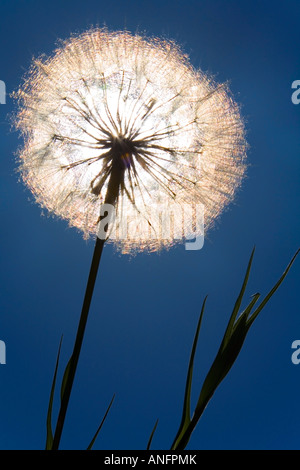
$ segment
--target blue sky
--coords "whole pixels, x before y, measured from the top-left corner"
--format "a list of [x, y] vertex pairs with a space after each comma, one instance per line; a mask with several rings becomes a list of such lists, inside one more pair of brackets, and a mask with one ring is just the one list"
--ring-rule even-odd
[[[111, 246], [105, 247], [61, 445], [68, 449], [85, 449], [113, 394], [117, 396], [94, 449], [144, 449], [156, 418], [160, 421], [153, 440], [153, 449], [169, 449], [179, 424], [188, 359], [203, 298], [209, 295], [197, 352], [193, 388], [193, 404], [217, 350], [238, 292], [252, 248], [257, 247], [245, 301], [255, 292], [268, 293], [299, 246], [300, 106], [291, 103], [292, 81], [300, 79], [300, 6], [298, 1], [214, 0], [93, 1], [68, 1], [0, 0], [0, 45], [1, 55], [0, 80], [5, 82], [8, 94], [17, 88], [33, 57], [52, 52], [58, 40], [96, 25], [174, 39], [190, 57], [193, 66], [209, 72], [221, 83], [227, 80], [246, 120], [248, 143], [248, 175], [235, 201], [221, 217], [216, 227], [206, 235], [203, 250], [186, 252], [183, 245], [159, 254], [140, 254], [132, 258], [115, 253]], [[7, 95], [7, 103], [0, 106], [1, 170], [0, 295], [0, 339], [6, 343], [7, 363], [0, 366], [0, 449], [44, 449], [47, 404], [59, 341], [64, 334], [59, 378], [72, 349], [94, 243], [84, 241], [76, 231], [68, 228], [65, 222], [43, 215], [28, 191], [17, 179], [15, 154], [22, 141], [11, 129], [9, 117], [15, 110], [15, 102]], [[300, 339], [299, 292], [300, 264], [297, 260], [284, 283], [253, 325], [238, 359], [209, 404], [190, 441], [188, 449], [299, 449], [299, 403], [300, 367], [291, 362], [291, 342]]]

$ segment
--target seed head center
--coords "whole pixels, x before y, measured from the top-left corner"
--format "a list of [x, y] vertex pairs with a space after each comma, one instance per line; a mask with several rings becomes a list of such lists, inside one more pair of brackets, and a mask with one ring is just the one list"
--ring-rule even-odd
[[112, 137], [110, 141], [111, 152], [111, 156], [113, 164], [119, 166], [124, 169], [129, 169], [132, 164], [132, 157], [135, 151], [135, 147], [133, 142], [129, 139], [122, 136]]

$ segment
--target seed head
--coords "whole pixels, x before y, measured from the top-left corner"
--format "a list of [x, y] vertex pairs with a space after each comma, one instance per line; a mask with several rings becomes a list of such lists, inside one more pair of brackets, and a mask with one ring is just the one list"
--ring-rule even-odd
[[[104, 29], [92, 29], [61, 44], [51, 57], [36, 59], [17, 95], [20, 106], [15, 125], [24, 133], [24, 146], [19, 155], [21, 174], [39, 204], [81, 230], [86, 237], [98, 235], [101, 204], [108, 203], [115, 207], [115, 224], [110, 229], [111, 239], [124, 250], [154, 250], [170, 246], [181, 238], [183, 206], [195, 207], [200, 204], [204, 207], [205, 229], [209, 228], [225, 207], [233, 198], [245, 172], [245, 148], [244, 129], [238, 108], [232, 99], [226, 84], [219, 85], [199, 70], [193, 68], [186, 57], [173, 42], [147, 38], [125, 32], [109, 32]], [[172, 233], [166, 238], [162, 237], [160, 211], [172, 209]], [[124, 220], [135, 229], [134, 233], [129, 229], [126, 237], [121, 239], [116, 236], [120, 224], [124, 224]]]

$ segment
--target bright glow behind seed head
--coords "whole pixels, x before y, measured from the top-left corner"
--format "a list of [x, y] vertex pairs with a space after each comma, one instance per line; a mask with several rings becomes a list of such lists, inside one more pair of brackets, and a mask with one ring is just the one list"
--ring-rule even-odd
[[[105, 199], [113, 157], [111, 152], [118, 141], [124, 154], [118, 156], [125, 164], [124, 177], [116, 203], [118, 223], [126, 215], [137, 225], [146, 220], [159, 237], [139, 240], [128, 238], [120, 242], [121, 249], [148, 249], [153, 250], [172, 245], [176, 238], [166, 240], [160, 237], [159, 221], [154, 208], [201, 204], [205, 206], [205, 221], [207, 229], [232, 198], [244, 174], [245, 143], [243, 126], [238, 109], [224, 85], [216, 85], [200, 71], [195, 71], [173, 43], [147, 39], [127, 33], [113, 33], [96, 29], [67, 41], [46, 61], [37, 60], [18, 94], [21, 106], [16, 124], [25, 134], [25, 146], [20, 155], [23, 178], [41, 205], [83, 231], [86, 236], [97, 234], [100, 208]], [[174, 236], [182, 230], [179, 213], [174, 218]]]

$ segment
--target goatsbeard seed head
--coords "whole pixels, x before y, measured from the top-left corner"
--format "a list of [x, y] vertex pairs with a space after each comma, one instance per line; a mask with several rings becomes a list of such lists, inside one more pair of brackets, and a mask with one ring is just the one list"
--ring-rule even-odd
[[[15, 125], [24, 133], [25, 144], [19, 155], [21, 175], [40, 205], [82, 231], [86, 237], [98, 235], [100, 206], [108, 201], [114, 205], [116, 212], [114, 234], [125, 217], [131, 227], [143, 227], [139, 233], [130, 231], [122, 239], [115, 237], [108, 238], [124, 251], [145, 250], [153, 251], [170, 246], [179, 241], [183, 223], [182, 218], [183, 206], [195, 207], [200, 204], [204, 208], [205, 230], [209, 228], [235, 195], [245, 173], [245, 149], [244, 126], [237, 106], [231, 97], [226, 84], [219, 85], [199, 70], [193, 68], [186, 57], [173, 42], [146, 38], [126, 32], [109, 32], [104, 29], [93, 29], [63, 42], [50, 58], [35, 60], [21, 88], [16, 94], [19, 99], [20, 106]], [[171, 208], [173, 213], [172, 232], [167, 238], [162, 237], [160, 212]], [[108, 199], [107, 192], [113, 171], [118, 176], [115, 189]]]

